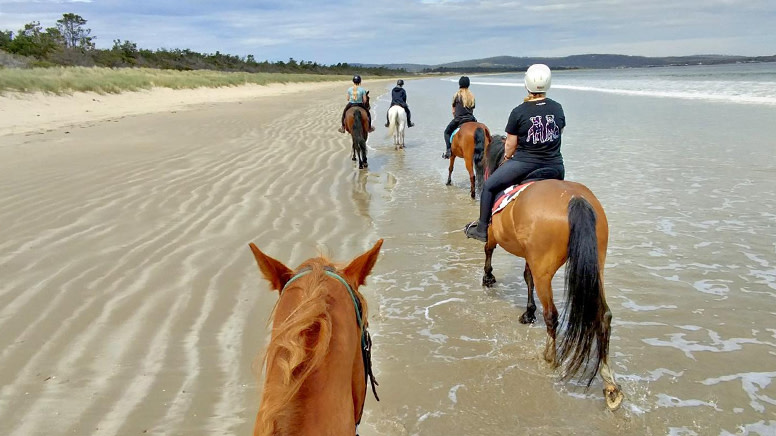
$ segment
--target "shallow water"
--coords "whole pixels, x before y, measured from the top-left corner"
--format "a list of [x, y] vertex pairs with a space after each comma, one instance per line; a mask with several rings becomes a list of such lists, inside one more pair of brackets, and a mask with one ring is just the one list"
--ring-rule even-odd
[[[477, 216], [477, 203], [468, 198], [468, 177], [460, 160], [453, 174], [453, 187], [444, 186], [448, 163], [439, 157], [444, 148], [441, 133], [449, 118], [449, 105], [456, 83], [441, 79], [414, 80], [406, 85], [416, 127], [407, 130], [407, 151], [395, 152], [379, 132], [369, 139], [372, 154], [389, 156], [378, 177], [366, 185], [365, 207], [373, 218], [376, 234], [386, 238], [379, 270], [369, 286], [375, 346], [374, 355], [383, 401], [369, 404], [366, 426], [375, 434], [616, 434], [627, 433], [688, 435], [721, 434], [776, 434], [776, 310], [772, 309], [776, 292], [776, 210], [773, 105], [691, 98], [621, 94], [564, 87], [564, 79], [582, 81], [570, 74], [556, 76], [551, 97], [564, 104], [568, 124], [562, 140], [568, 178], [588, 185], [604, 205], [611, 229], [606, 269], [607, 300], [614, 314], [610, 357], [627, 400], [617, 413], [606, 412], [598, 379], [588, 391], [571, 383], [560, 383], [541, 358], [545, 335], [541, 318], [530, 328], [517, 322], [527, 300], [521, 260], [497, 249], [493, 260], [498, 286], [487, 291], [480, 286], [484, 257], [481, 244], [465, 238], [459, 229]], [[478, 119], [500, 134], [511, 109], [524, 96], [521, 87], [487, 86], [482, 83], [510, 81], [509, 77], [473, 77]], [[563, 270], [553, 279], [556, 301], [562, 300]], [[374, 109], [379, 121], [387, 107], [383, 97]]]

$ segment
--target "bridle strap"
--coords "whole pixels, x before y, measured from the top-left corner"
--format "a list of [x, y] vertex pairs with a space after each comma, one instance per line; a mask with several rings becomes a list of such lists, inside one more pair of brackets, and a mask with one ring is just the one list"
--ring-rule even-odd
[[[371, 353], [372, 342], [371, 337], [364, 324], [361, 304], [354, 291], [348, 282], [337, 273], [335, 269], [329, 266], [324, 266], [323, 271], [326, 275], [337, 280], [345, 286], [353, 302], [356, 314], [357, 321], [361, 335], [361, 346], [362, 356], [365, 372], [365, 377], [370, 383], [373, 394], [376, 400], [380, 401], [375, 388], [380, 384], [376, 380], [372, 370]], [[294, 281], [312, 271], [312, 267], [306, 267], [300, 271], [290, 279], [286, 283], [281, 291], [281, 293]], [[364, 400], [362, 404], [361, 415], [363, 415]], [[360, 416], [357, 423], [360, 423]]]

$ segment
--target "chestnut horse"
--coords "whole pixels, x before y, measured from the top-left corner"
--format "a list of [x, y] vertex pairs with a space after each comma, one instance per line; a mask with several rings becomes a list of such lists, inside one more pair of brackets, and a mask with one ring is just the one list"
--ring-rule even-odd
[[[527, 308], [520, 318], [520, 323], [534, 323], [536, 307], [534, 296], [535, 289], [543, 308], [543, 315], [548, 335], [543, 357], [555, 367], [562, 366], [562, 378], [566, 381], [579, 373], [589, 387], [599, 370], [604, 384], [604, 394], [608, 408], [613, 410], [619, 407], [624, 397], [608, 364], [608, 355], [612, 315], [605, 299], [603, 274], [608, 240], [608, 222], [600, 202], [587, 187], [579, 183], [560, 180], [539, 180], [526, 187], [515, 199], [492, 217], [485, 246], [486, 257], [482, 284], [489, 287], [496, 283], [491, 262], [494, 249], [498, 244], [508, 252], [525, 259], [524, 277], [528, 290]], [[566, 301], [560, 326], [557, 311], [553, 301], [552, 280], [556, 271], [566, 263], [565, 284]], [[492, 174], [503, 159], [504, 140], [494, 137], [483, 161], [486, 175]], [[556, 329], [561, 335], [556, 350]], [[527, 179], [536, 179], [532, 172]]]
[[364, 103], [367, 109], [359, 107], [352, 107], [347, 110], [345, 117], [345, 127], [347, 132], [350, 133], [352, 139], [353, 161], [358, 160], [359, 169], [363, 169], [368, 167], [366, 151], [366, 144], [370, 126], [369, 124], [368, 111], [370, 107], [369, 98], [369, 91], [367, 91], [364, 98]]
[[371, 382], [376, 397], [374, 378], [371, 369], [371, 340], [367, 331], [367, 303], [358, 290], [375, 265], [383, 240], [381, 239], [369, 250], [353, 260], [341, 270], [323, 257], [309, 259], [293, 270], [263, 253], [251, 242], [250, 247], [265, 279], [269, 281], [271, 289], [279, 291], [279, 298], [273, 311], [272, 334], [264, 357], [265, 379], [261, 403], [254, 428], [254, 436], [309, 435], [333, 434], [342, 435], [354, 435], [361, 419], [367, 391], [367, 379]]
[[485, 149], [490, 142], [491, 136], [488, 128], [484, 124], [477, 122], [467, 122], [462, 124], [454, 135], [451, 142], [451, 151], [448, 178], [446, 184], [451, 186], [451, 175], [453, 171], [455, 159], [457, 157], [463, 158], [465, 162], [466, 168], [469, 174], [471, 187], [470, 192], [471, 198], [475, 199], [475, 175], [474, 168], [478, 168], [478, 178], [480, 184], [482, 181], [482, 173], [479, 169], [481, 166], [481, 160]]

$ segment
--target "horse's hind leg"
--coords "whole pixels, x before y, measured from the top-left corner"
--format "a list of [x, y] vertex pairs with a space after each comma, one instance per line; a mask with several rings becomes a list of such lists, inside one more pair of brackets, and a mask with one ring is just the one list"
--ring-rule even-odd
[[495, 238], [489, 237], [487, 242], [484, 248], [486, 257], [484, 270], [484, 274], [482, 280], [482, 286], [490, 287], [497, 282], [492, 273], [493, 270], [492, 265], [492, 256], [496, 246], [496, 242], [491, 242]]
[[472, 199], [476, 198], [475, 197], [475, 174], [473, 168], [473, 158], [471, 159], [465, 159], [466, 168], [469, 174], [470, 178], [470, 194]]
[[519, 320], [521, 324], [529, 324], [534, 323], [536, 319], [535, 315], [536, 307], [534, 296], [534, 284], [533, 279], [529, 265], [526, 263], [524, 271], [524, 278], [527, 285], [528, 293], [526, 310], [521, 316]]
[[556, 336], [558, 321], [558, 312], [554, 304], [551, 284], [552, 274], [547, 273], [543, 273], [538, 276], [533, 276], [535, 284], [535, 289], [543, 308], [543, 315], [548, 336], [544, 352], [544, 359], [555, 366], [557, 366], [556, 355]]
[[[609, 366], [608, 361], [608, 349], [606, 355], [603, 361], [599, 372], [602, 378], [604, 386], [603, 391], [605, 400], [609, 409], [613, 411], [619, 408], [624, 398], [624, 395], [615, 380], [615, 375]], [[611, 323], [612, 315], [607, 304], [604, 319], [605, 330], [604, 334], [608, 345], [608, 342], [611, 330]]]
[[366, 169], [368, 166], [366, 148], [366, 142], [362, 141], [359, 146], [360, 158], [359, 164], [359, 168]]
[[456, 156], [451, 154], [450, 158], [449, 169], [448, 178], [446, 184], [446, 185], [450, 186], [451, 184], [451, 175], [453, 171], [454, 165], [455, 157]]

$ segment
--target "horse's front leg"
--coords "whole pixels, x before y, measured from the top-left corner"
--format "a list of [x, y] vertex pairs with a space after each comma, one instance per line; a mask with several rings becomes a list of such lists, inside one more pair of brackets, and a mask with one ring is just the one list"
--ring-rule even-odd
[[524, 278], [527, 285], [528, 290], [528, 294], [526, 310], [521, 316], [519, 320], [521, 324], [529, 324], [534, 323], [536, 319], [535, 315], [536, 307], [534, 296], [534, 284], [529, 265], [526, 263], [524, 271]]
[[490, 234], [487, 242], [485, 243], [484, 249], [486, 257], [485, 261], [484, 274], [482, 280], [482, 285], [488, 287], [492, 287], [496, 283], [496, 279], [492, 273], [493, 270], [492, 265], [492, 256], [494, 251], [497, 244], [492, 240], [494, 239]]
[[451, 184], [451, 175], [453, 171], [454, 165], [455, 157], [456, 156], [451, 154], [450, 158], [449, 169], [448, 178], [446, 184], [446, 185], [450, 186]]
[[357, 153], [357, 142], [355, 138], [352, 138], [352, 161], [356, 161], [357, 159], [356, 155]]

